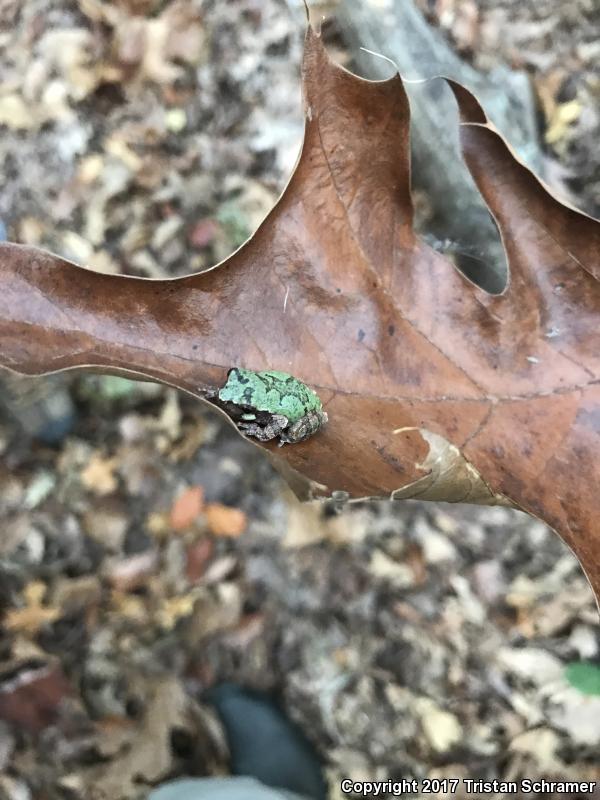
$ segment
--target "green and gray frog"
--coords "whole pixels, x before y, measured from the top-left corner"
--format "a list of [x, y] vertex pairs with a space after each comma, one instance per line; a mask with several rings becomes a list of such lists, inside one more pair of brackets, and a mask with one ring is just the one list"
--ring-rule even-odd
[[327, 421], [327, 415], [317, 394], [305, 384], [290, 374], [274, 370], [256, 372], [239, 367], [229, 369], [226, 382], [223, 387], [208, 394], [207, 398], [224, 409], [246, 435], [265, 441], [279, 437], [279, 445], [301, 442], [316, 433]]

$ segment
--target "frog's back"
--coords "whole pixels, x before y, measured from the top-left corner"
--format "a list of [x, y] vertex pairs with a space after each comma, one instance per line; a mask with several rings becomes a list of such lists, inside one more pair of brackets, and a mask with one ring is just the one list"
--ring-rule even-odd
[[241, 368], [235, 368], [230, 371], [228, 382], [220, 394], [221, 399], [234, 401], [260, 411], [284, 415], [293, 423], [311, 411], [321, 410], [322, 406], [319, 396], [303, 383], [288, 373], [275, 370], [255, 372]]
[[[311, 411], [321, 410], [322, 404], [317, 394], [305, 384], [290, 374], [273, 370], [261, 372], [268, 379], [272, 379], [269, 402], [278, 402], [279, 409], [276, 413], [284, 414], [293, 423]], [[275, 396], [279, 393], [279, 399]]]

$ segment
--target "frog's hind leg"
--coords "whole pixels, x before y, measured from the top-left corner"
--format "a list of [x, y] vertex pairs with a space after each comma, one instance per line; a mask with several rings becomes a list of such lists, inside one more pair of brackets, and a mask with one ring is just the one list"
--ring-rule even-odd
[[238, 422], [237, 427], [247, 436], [253, 437], [263, 441], [267, 441], [274, 437], [270, 436], [265, 436], [265, 429], [255, 422]]
[[252, 436], [262, 441], [269, 441], [277, 437], [289, 425], [289, 419], [284, 415], [275, 414], [270, 417], [269, 421], [266, 425], [262, 426], [256, 422], [248, 422], [242, 421], [238, 422], [238, 428], [244, 432], [248, 436]]

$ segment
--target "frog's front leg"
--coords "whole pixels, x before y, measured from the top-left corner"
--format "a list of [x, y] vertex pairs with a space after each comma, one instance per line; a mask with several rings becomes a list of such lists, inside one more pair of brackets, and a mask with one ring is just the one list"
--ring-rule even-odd
[[[269, 441], [279, 436], [284, 429], [288, 427], [289, 423], [289, 419], [284, 415], [275, 414], [271, 415], [267, 424], [263, 426], [255, 421], [242, 421], [238, 422], [238, 428], [243, 431], [246, 435], [254, 437], [261, 441]], [[243, 415], [247, 417], [252, 415]]]

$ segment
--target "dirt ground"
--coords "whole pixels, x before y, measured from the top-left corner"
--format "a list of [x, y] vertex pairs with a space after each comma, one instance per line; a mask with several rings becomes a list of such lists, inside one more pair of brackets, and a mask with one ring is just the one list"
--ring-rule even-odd
[[[600, 780], [600, 691], [597, 686], [600, 638], [596, 605], [576, 559], [545, 525], [511, 509], [386, 502], [341, 508], [331, 503], [300, 513], [266, 459], [213, 414], [169, 389], [104, 376], [62, 377], [77, 406], [76, 424], [55, 447], [32, 440], [7, 416], [0, 426], [0, 611], [0, 799], [144, 798], [149, 787], [171, 776], [227, 773], [227, 756], [218, 722], [202, 701], [203, 690], [225, 679], [273, 691], [317, 747], [326, 765], [332, 800], [340, 797], [339, 780], [415, 777], [530, 778]], [[242, 243], [271, 208], [293, 168], [303, 134], [299, 75], [304, 19], [302, 3], [259, 0], [119, 0], [0, 0], [0, 220], [10, 239], [42, 246], [101, 271], [153, 277], [185, 274], [214, 264]], [[503, 60], [531, 71], [540, 102], [540, 131], [550, 164], [578, 204], [593, 214], [600, 211], [596, 53], [600, 16], [593, 3], [423, 0], [430, 19], [482, 71]], [[352, 60], [330, 24], [331, 47], [348, 63]], [[343, 13], [343, 2], [322, 4], [323, 14]]]

